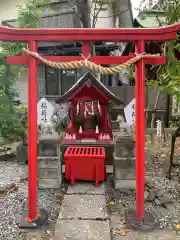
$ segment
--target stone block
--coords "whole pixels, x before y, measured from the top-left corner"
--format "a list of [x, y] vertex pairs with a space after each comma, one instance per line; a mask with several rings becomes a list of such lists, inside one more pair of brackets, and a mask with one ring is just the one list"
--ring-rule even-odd
[[120, 180], [114, 179], [114, 185], [115, 189], [136, 189], [136, 180]]
[[43, 138], [39, 140], [39, 156], [56, 157], [59, 155], [60, 149], [60, 143], [56, 137], [46, 137], [48, 138]]
[[114, 174], [114, 178], [117, 179], [128, 180], [132, 180], [136, 179], [136, 172], [135, 170], [133, 171], [122, 170], [122, 169], [115, 167]]
[[46, 179], [44, 178], [51, 179], [56, 179], [60, 177], [61, 173], [61, 169], [59, 168], [40, 168], [42, 169], [38, 169], [38, 178], [41, 179], [39, 178]]
[[135, 155], [135, 142], [131, 136], [126, 136], [122, 137], [117, 140], [116, 139], [115, 152], [117, 157], [134, 157]]
[[115, 153], [114, 152], [113, 159], [113, 174], [114, 184], [116, 189], [135, 189], [136, 187], [136, 180], [135, 182], [136, 176], [136, 170], [135, 172], [136, 163], [135, 158], [131, 157], [127, 158], [123, 157], [117, 157]]
[[151, 202], [152, 201], [155, 199], [156, 195], [156, 189], [150, 189], [149, 194], [147, 198], [147, 201]]
[[41, 189], [52, 189], [52, 188], [56, 189], [60, 188], [62, 180], [62, 176], [60, 174], [59, 179], [46, 179], [48, 178], [41, 179], [43, 178], [39, 179], [38, 180], [38, 188]]
[[40, 189], [48, 188], [46, 189], [53, 188], [59, 188], [61, 184], [62, 176], [62, 165], [61, 161], [62, 155], [60, 151], [59, 157], [38, 157], [38, 185]]
[[59, 157], [38, 157], [38, 168], [60, 168], [61, 166], [61, 153]]
[[113, 155], [114, 168], [118, 168], [122, 170], [122, 169], [127, 170], [131, 169], [135, 169], [136, 165], [136, 161], [135, 158], [125, 157], [119, 157], [115, 155], [115, 152]]

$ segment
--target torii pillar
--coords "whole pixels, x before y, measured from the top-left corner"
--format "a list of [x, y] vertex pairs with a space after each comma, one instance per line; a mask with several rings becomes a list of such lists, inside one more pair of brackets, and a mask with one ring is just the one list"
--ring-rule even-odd
[[[83, 44], [82, 53], [85, 58], [90, 54], [90, 46], [91, 42], [96, 42], [100, 41], [107, 42], [134, 42], [136, 47], [136, 54], [144, 52], [144, 46], [146, 41], [164, 41], [174, 39], [176, 38], [176, 34], [180, 29], [180, 23], [166, 27], [142, 29], [141, 28], [99, 29], [86, 29], [80, 28], [74, 29], [33, 29], [0, 27], [0, 40], [5, 41], [15, 41], [28, 42], [28, 47], [30, 51], [37, 52], [37, 41], [81, 41]], [[39, 212], [37, 210], [37, 66], [41, 62], [29, 56], [22, 55], [20, 56], [12, 56], [8, 57], [8, 64], [24, 64], [28, 66], [28, 132], [28, 212], [26, 218], [24, 218], [26, 225], [31, 225], [38, 223], [40, 216]], [[135, 86], [136, 108], [136, 212], [129, 212], [127, 215], [127, 221], [134, 227], [143, 229], [144, 224], [153, 225], [145, 220], [150, 219], [144, 211], [144, 179], [145, 165], [144, 142], [145, 123], [144, 118], [144, 90], [145, 86], [144, 71], [145, 64], [165, 64], [165, 57], [161, 56], [160, 57], [150, 58], [146, 58], [136, 63], [136, 82]], [[130, 56], [113, 56], [109, 57], [99, 56], [90, 57], [89, 60], [98, 64], [106, 65], [110, 65], [123, 63], [135, 56], [134, 54]], [[65, 62], [83, 60], [82, 57], [76, 56], [77, 57], [70, 56], [66, 57], [56, 56], [45, 56], [44, 58], [51, 61], [60, 61]]]

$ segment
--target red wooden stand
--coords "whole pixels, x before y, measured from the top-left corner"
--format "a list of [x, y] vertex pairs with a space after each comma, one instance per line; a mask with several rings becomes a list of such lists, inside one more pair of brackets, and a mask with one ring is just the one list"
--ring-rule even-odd
[[100, 181], [105, 181], [107, 177], [106, 178], [105, 161], [105, 149], [102, 147], [79, 147], [75, 146], [77, 147], [68, 147], [64, 155], [65, 165], [65, 178], [71, 180], [71, 184], [75, 184], [75, 180], [84, 180], [95, 181], [96, 186], [98, 186]]

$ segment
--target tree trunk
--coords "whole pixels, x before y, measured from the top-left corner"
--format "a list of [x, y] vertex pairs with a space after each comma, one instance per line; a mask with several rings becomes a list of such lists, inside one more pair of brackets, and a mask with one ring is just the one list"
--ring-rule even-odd
[[77, 1], [77, 14], [79, 18], [81, 21], [83, 28], [91, 28], [91, 21], [90, 14], [91, 8], [90, 10], [89, 0], [80, 0], [82, 1]]

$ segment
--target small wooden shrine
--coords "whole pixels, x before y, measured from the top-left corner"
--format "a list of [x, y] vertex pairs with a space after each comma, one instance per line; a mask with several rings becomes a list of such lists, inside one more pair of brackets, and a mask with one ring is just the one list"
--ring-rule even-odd
[[111, 127], [109, 123], [108, 106], [108, 102], [112, 101], [117, 104], [123, 104], [121, 100], [114, 95], [104, 84], [97, 79], [89, 72], [88, 72], [74, 84], [72, 88], [70, 89], [63, 95], [56, 100], [56, 103], [61, 104], [67, 102], [71, 103], [70, 119], [71, 119], [70, 123], [66, 129], [66, 135], [63, 141], [73, 141], [87, 139], [93, 139], [99, 141], [107, 142], [113, 139]]

